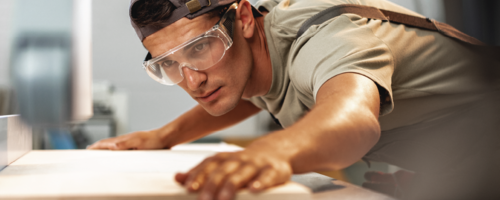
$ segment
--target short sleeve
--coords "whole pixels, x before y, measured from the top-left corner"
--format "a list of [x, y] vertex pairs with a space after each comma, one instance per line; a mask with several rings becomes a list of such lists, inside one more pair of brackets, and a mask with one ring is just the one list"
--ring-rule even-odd
[[362, 25], [368, 20], [352, 14], [338, 16], [320, 25], [313, 26], [297, 39], [293, 45], [289, 61], [290, 67], [290, 78], [302, 93], [308, 93], [312, 94], [315, 102], [317, 93], [322, 85], [331, 78], [344, 73], [356, 73], [367, 77], [376, 83], [380, 93], [381, 101], [380, 116], [390, 113], [393, 109], [393, 99], [391, 85], [391, 78], [394, 71], [394, 60], [391, 52], [388, 46], [374, 34], [370, 28]]
[[275, 6], [279, 4], [279, 1], [275, 0], [258, 0], [254, 5], [259, 11], [263, 11], [261, 10], [264, 9], [268, 11], [268, 12], [272, 10]]

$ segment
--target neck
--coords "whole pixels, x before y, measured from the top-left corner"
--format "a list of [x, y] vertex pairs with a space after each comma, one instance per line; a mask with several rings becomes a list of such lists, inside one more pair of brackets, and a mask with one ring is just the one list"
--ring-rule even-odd
[[[247, 83], [247, 87], [243, 98], [248, 98], [256, 96], [262, 96], [268, 93], [270, 89], [272, 82], [272, 65], [266, 38], [264, 28], [264, 17], [257, 17], [256, 20], [256, 32], [253, 36], [250, 42], [250, 46], [252, 50], [253, 62], [253, 67], [249, 81]], [[268, 13], [264, 13], [264, 15]]]

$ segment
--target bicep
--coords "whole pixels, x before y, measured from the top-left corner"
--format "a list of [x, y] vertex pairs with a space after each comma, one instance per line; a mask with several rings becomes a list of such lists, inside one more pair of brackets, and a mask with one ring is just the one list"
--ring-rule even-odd
[[378, 118], [380, 107], [380, 99], [377, 86], [374, 81], [360, 74], [354, 73], [343, 73], [332, 78], [327, 81], [321, 86], [316, 95], [316, 107], [326, 105], [330, 107], [342, 107], [343, 112], [352, 112]]
[[344, 73], [328, 79], [325, 83], [321, 85], [316, 96], [316, 102], [313, 108], [300, 120], [295, 124], [287, 129], [287, 130], [296, 134], [287, 134], [288, 138], [297, 140], [297, 148], [306, 152], [299, 153], [293, 165], [294, 171], [303, 172], [310, 170], [325, 169], [341, 169], [347, 167], [362, 158], [376, 143], [380, 137], [380, 126], [378, 122], [379, 106], [379, 96], [377, 85], [370, 79], [360, 74], [354, 73]]

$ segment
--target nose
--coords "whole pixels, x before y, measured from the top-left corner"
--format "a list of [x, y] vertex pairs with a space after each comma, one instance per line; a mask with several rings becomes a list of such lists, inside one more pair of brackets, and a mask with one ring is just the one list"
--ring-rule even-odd
[[182, 69], [183, 75], [184, 73], [184, 78], [186, 79], [187, 85], [188, 88], [193, 91], [198, 89], [199, 88], [205, 83], [206, 83], [207, 77], [207, 75], [203, 72], [192, 69], [186, 66], [183, 66]]

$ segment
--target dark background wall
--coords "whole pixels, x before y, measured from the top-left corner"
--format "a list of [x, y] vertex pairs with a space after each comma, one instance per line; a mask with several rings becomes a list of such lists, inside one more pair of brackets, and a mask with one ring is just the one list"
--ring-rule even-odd
[[474, 37], [490, 45], [500, 45], [500, 1], [496, 0], [444, 0], [446, 22], [465, 33]]

